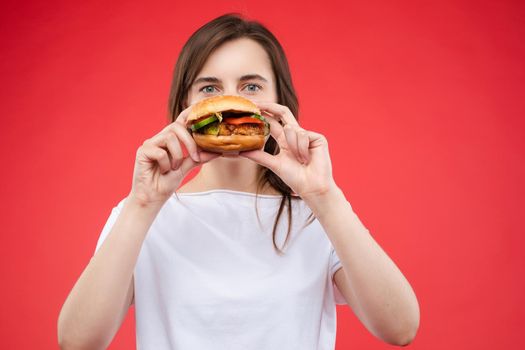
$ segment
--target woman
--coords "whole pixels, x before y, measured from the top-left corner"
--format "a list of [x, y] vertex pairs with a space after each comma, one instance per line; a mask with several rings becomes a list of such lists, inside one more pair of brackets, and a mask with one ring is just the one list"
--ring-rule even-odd
[[[417, 300], [408, 282], [362, 224], [333, 179], [327, 141], [323, 135], [301, 128], [297, 121], [298, 105], [284, 52], [275, 37], [259, 23], [247, 21], [236, 15], [224, 15], [204, 25], [188, 40], [177, 61], [169, 103], [171, 123], [137, 149], [131, 192], [113, 210], [100, 236], [95, 253], [66, 300], [59, 316], [58, 331], [61, 348], [106, 348], [117, 332], [131, 304], [135, 303], [138, 347], [142, 349], [334, 349], [337, 304], [348, 304], [371, 333], [390, 344], [407, 345], [415, 337], [419, 322], [419, 310]], [[204, 98], [220, 94], [245, 96], [257, 104], [270, 124], [271, 135], [263, 150], [242, 152], [236, 157], [200, 151], [185, 127], [185, 121], [192, 105]], [[191, 181], [178, 188], [188, 171], [200, 165], [200, 171]]]

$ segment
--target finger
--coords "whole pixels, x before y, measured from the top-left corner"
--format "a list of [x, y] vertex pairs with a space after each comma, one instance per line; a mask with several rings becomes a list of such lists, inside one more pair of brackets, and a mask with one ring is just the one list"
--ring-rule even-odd
[[186, 125], [186, 121], [189, 114], [193, 106], [193, 104], [192, 104], [182, 111], [176, 118], [174, 122], [169, 125], [176, 123], [182, 125], [185, 129]]
[[288, 147], [287, 143], [286, 142], [286, 136], [284, 132], [283, 126], [276, 120], [271, 118], [266, 119], [270, 125], [270, 135], [275, 139], [281, 149], [282, 148], [287, 149]]
[[170, 168], [174, 167], [174, 162], [176, 162], [177, 154], [177, 148], [180, 148], [180, 144], [178, 147], [174, 145], [172, 140], [170, 146], [168, 146], [168, 138], [176, 136], [173, 132], [169, 131], [161, 131], [156, 135], [149, 139], [144, 142], [144, 145], [147, 145], [151, 147], [158, 147], [167, 150], [168, 157], [170, 166]]
[[274, 172], [275, 174], [279, 175], [280, 173], [279, 165], [280, 163], [276, 156], [270, 154], [261, 150], [255, 150], [251, 151], [244, 151], [239, 153], [239, 156], [250, 159], [263, 166], [268, 168]]
[[187, 157], [183, 160], [181, 165], [180, 167], [181, 171], [184, 176], [192, 169], [197, 166], [208, 162], [220, 156], [220, 154], [211, 152], [201, 151], [199, 155], [200, 161], [198, 162], [194, 161], [191, 157]]
[[301, 161], [299, 157], [299, 153], [297, 147], [297, 135], [296, 131], [291, 125], [287, 124], [283, 127], [286, 136], [286, 140], [290, 150], [295, 157]]
[[167, 151], [159, 147], [151, 145], [144, 145], [143, 148], [143, 153], [149, 160], [157, 162], [161, 173], [164, 174], [170, 171], [171, 167]]
[[286, 106], [271, 102], [256, 102], [256, 104], [260, 109], [271, 113], [275, 117], [279, 120], [283, 121], [284, 124], [299, 125], [296, 119], [290, 109]]
[[167, 131], [165, 138], [165, 145], [168, 149], [171, 156], [171, 166], [174, 171], [179, 167], [181, 163], [183, 158], [183, 154], [182, 149], [180, 145], [179, 139], [177, 138], [176, 134], [171, 131]]
[[173, 122], [168, 125], [160, 132], [149, 140], [147, 140], [157, 145], [163, 144], [163, 139], [167, 132], [171, 132], [177, 135], [178, 140], [183, 143], [191, 156], [194, 160], [199, 161], [198, 155], [197, 146], [193, 138], [186, 129], [186, 128], [177, 123]]
[[163, 129], [162, 131], [150, 138], [144, 141], [143, 145], [157, 146], [161, 146], [166, 135], [166, 133]]
[[199, 162], [199, 156], [197, 148], [195, 141], [191, 135], [186, 129], [186, 128], [179, 124], [171, 123], [166, 129], [176, 134], [178, 138], [184, 145], [193, 159], [197, 162]]
[[311, 131], [307, 131], [307, 133], [309, 140], [309, 148], [315, 148], [321, 146], [322, 146], [328, 143], [326, 138], [324, 135]]
[[310, 143], [308, 135], [306, 131], [302, 129], [300, 129], [297, 133], [297, 138], [298, 142], [297, 144], [299, 152], [300, 155], [303, 161], [306, 165], [309, 161], [309, 143]]

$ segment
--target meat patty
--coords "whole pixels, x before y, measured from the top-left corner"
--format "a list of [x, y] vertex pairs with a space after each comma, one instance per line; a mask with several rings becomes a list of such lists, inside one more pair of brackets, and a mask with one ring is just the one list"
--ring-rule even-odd
[[264, 135], [264, 126], [257, 124], [248, 124], [250, 123], [245, 124], [235, 125], [220, 123], [219, 126], [219, 134], [217, 134], [221, 136], [238, 135]]

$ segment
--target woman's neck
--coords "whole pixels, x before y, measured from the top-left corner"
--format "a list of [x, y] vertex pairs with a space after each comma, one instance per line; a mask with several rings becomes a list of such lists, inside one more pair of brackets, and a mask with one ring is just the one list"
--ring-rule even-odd
[[[198, 192], [216, 189], [226, 189], [244, 192], [256, 193], [258, 181], [262, 168], [256, 163], [246, 158], [221, 156], [207, 163], [203, 164], [198, 174], [186, 184], [176, 191], [180, 193], [187, 192]], [[269, 185], [261, 189], [259, 193], [264, 194], [281, 194]]]

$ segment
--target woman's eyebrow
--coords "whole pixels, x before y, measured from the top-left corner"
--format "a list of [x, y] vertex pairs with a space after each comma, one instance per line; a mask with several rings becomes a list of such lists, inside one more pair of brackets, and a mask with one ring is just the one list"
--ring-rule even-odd
[[259, 80], [264, 82], [268, 82], [269, 81], [262, 76], [258, 74], [247, 74], [249, 75], [245, 75], [241, 76], [239, 80], [242, 82], [242, 81], [253, 80]]
[[194, 81], [192, 85], [196, 85], [202, 82], [216, 83], [220, 83], [221, 82], [220, 79], [216, 78], [217, 77], [213, 77], [209, 76], [211, 77], [202, 77], [198, 78]]
[[[240, 77], [238, 80], [242, 82], [250, 80], [257, 80], [265, 82], [268, 82], [268, 80], [262, 76], [258, 74], [248, 74]], [[203, 82], [212, 83], [221, 83], [221, 80], [215, 77], [211, 76], [206, 76], [208, 77], [200, 77], [195, 80], [192, 85], [196, 85]]]

